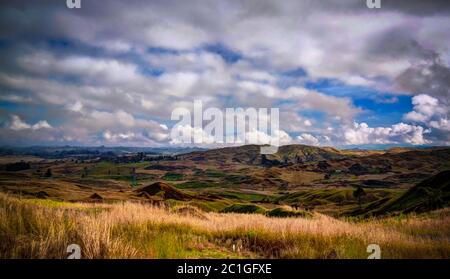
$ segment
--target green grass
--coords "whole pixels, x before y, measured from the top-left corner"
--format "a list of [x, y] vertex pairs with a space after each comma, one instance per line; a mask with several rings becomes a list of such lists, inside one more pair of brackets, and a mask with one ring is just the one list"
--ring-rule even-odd
[[233, 184], [238, 184], [245, 180], [251, 179], [251, 176], [241, 175], [231, 174], [233, 175], [227, 175], [225, 178], [226, 181]]
[[128, 163], [116, 163], [104, 161], [103, 161], [96, 163], [93, 167], [89, 168], [90, 167], [87, 168], [88, 172], [88, 176], [93, 175], [93, 176], [98, 175], [131, 175], [133, 168], [138, 169], [142, 169], [148, 166], [149, 164], [148, 162]]
[[183, 174], [170, 172], [167, 172], [162, 178], [163, 180], [170, 181], [178, 181], [183, 180]]
[[238, 199], [246, 201], [260, 201], [264, 199], [268, 200], [272, 200], [273, 198], [272, 196], [256, 193], [247, 193], [235, 191], [226, 191], [224, 192], [219, 194], [219, 195], [230, 198]]
[[[353, 196], [354, 188], [348, 188], [344, 189], [327, 189], [305, 190], [299, 191], [281, 196], [276, 201], [291, 204], [298, 204], [307, 206], [310, 205], [334, 204], [341, 205], [355, 204], [356, 200]], [[393, 198], [398, 196], [404, 190], [380, 189], [364, 189], [367, 194], [366, 198], [369, 199], [367, 202], [372, 202], [384, 198], [389, 197]]]
[[112, 232], [112, 237], [121, 239], [127, 244], [131, 246], [143, 256], [159, 259], [177, 259], [202, 257], [202, 251], [200, 244], [208, 242], [207, 237], [188, 226], [184, 225], [168, 224], [154, 224], [150, 223], [129, 225], [129, 224], [115, 226]]
[[217, 171], [213, 171], [210, 170], [206, 171], [205, 175], [209, 177], [216, 178], [221, 178], [226, 176], [226, 173]]
[[[182, 216], [171, 213], [165, 209], [135, 204], [94, 205], [57, 203], [13, 198], [0, 193], [0, 258], [67, 258], [65, 250], [69, 243], [77, 243], [82, 247], [82, 258], [157, 258], [161, 259], [184, 258], [355, 258], [362, 259], [367, 258], [366, 246], [370, 243], [376, 243], [382, 246], [382, 258], [448, 258], [450, 254], [450, 245], [447, 237], [450, 229], [448, 219], [450, 211], [446, 210], [419, 215], [406, 215], [393, 218], [375, 219], [367, 219], [360, 221], [348, 221], [320, 216], [293, 219], [269, 218], [261, 215], [223, 214], [215, 214], [203, 213], [204, 219], [192, 216]], [[242, 204], [232, 206], [237, 211], [261, 212], [262, 208]], [[233, 244], [240, 248], [240, 252], [232, 252]], [[94, 209], [97, 213], [91, 214]]]
[[172, 208], [177, 206], [190, 205], [198, 208], [206, 212], [219, 212], [225, 208], [233, 204], [233, 202], [225, 199], [220, 199], [222, 200], [215, 200], [211, 201], [203, 200], [194, 200], [187, 202], [172, 200], [167, 200], [166, 203]]
[[367, 246], [365, 242], [358, 238], [345, 236], [335, 236], [327, 238], [323, 238], [318, 235], [303, 234], [287, 235], [282, 236], [269, 233], [263, 230], [249, 230], [245, 231], [237, 228], [236, 230], [228, 231], [220, 235], [220, 239], [239, 239], [247, 249], [264, 258], [285, 258], [303, 259], [307, 258], [316, 259], [324, 259], [345, 258], [362, 259], [367, 258], [367, 254], [365, 250]]
[[59, 201], [48, 199], [27, 199], [27, 201], [31, 204], [32, 204], [54, 208], [61, 207], [72, 207], [76, 206], [76, 204], [68, 202], [63, 201]]
[[173, 185], [177, 188], [182, 189], [199, 189], [203, 188], [220, 187], [220, 184], [216, 183], [205, 182], [201, 181], [190, 181], [186, 182]]

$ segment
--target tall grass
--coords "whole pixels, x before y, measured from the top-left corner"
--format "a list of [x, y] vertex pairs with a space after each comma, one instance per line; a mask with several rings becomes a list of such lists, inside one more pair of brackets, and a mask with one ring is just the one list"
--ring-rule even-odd
[[367, 258], [366, 248], [368, 244], [374, 243], [380, 245], [383, 258], [450, 258], [450, 215], [448, 210], [425, 216], [412, 216], [355, 222], [340, 220], [316, 213], [313, 218], [271, 218], [258, 214], [210, 213], [187, 210], [182, 214], [168, 208], [136, 203], [100, 204], [62, 203], [38, 200], [21, 200], [0, 193], [0, 258], [66, 258], [66, 246], [73, 243], [81, 245], [83, 258], [236, 258], [240, 257], [269, 258]]

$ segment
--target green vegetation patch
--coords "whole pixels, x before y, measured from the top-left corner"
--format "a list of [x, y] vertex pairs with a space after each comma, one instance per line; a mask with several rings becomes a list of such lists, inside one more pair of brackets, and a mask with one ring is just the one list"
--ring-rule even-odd
[[178, 184], [177, 184], [174, 186], [180, 189], [189, 189], [204, 188], [219, 187], [220, 185], [216, 183], [212, 183], [200, 181], [190, 181]]
[[276, 208], [267, 212], [266, 211], [266, 215], [270, 217], [279, 217], [283, 218], [290, 217], [303, 217], [303, 218], [307, 217], [311, 217], [313, 216], [312, 213], [306, 211], [300, 210], [293, 211], [282, 208]]
[[214, 178], [221, 178], [226, 176], [226, 173], [217, 171], [206, 171], [206, 176]]
[[261, 214], [265, 213], [265, 209], [256, 205], [250, 204], [234, 204], [232, 205], [227, 207], [222, 210], [223, 213], [257, 213]]
[[237, 184], [242, 183], [248, 181], [249, 181], [253, 178], [251, 176], [243, 175], [238, 175], [234, 174], [232, 175], [227, 175], [225, 178], [225, 180], [229, 183]]
[[249, 201], [253, 202], [254, 201], [271, 200], [273, 198], [272, 197], [267, 195], [256, 193], [248, 193], [233, 191], [227, 191], [222, 193], [218, 193], [218, 195], [227, 198], [244, 200], [245, 201]]
[[171, 172], [168, 172], [161, 178], [168, 181], [178, 181], [183, 180], [183, 174]]

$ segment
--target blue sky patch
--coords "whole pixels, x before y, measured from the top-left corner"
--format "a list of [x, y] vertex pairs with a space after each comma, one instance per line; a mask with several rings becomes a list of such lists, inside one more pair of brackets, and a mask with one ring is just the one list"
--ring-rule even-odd
[[224, 45], [220, 43], [216, 43], [218, 44], [214, 44], [206, 45], [203, 49], [207, 51], [221, 56], [224, 60], [226, 62], [229, 64], [232, 64], [237, 62], [243, 58], [241, 54], [232, 50]]

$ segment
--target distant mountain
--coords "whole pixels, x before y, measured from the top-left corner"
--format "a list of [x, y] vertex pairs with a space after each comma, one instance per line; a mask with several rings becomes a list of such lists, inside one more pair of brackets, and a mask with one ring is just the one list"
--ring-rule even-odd
[[361, 163], [371, 165], [383, 162], [394, 165], [398, 163], [410, 167], [414, 164], [419, 164], [422, 162], [431, 165], [436, 161], [441, 162], [450, 159], [450, 148], [446, 147], [414, 148], [395, 148], [387, 150], [341, 150], [331, 147], [319, 147], [296, 144], [290, 145], [280, 146], [277, 153], [269, 155], [260, 155], [260, 145], [248, 145], [233, 147], [229, 147], [199, 151], [184, 154], [180, 156], [181, 159], [197, 161], [207, 161], [210, 163], [229, 163], [233, 162], [242, 164], [275, 166], [280, 165], [309, 163], [313, 162], [328, 161], [342, 162], [347, 164]]
[[261, 155], [260, 152], [261, 146], [257, 145], [246, 145], [245, 146], [221, 148], [206, 151], [194, 152], [182, 155], [181, 159], [196, 161], [204, 161], [222, 163], [237, 163], [253, 165], [262, 165], [271, 166], [287, 164], [293, 164], [345, 158], [347, 155], [336, 149], [329, 147], [318, 147], [303, 145], [290, 145], [280, 146], [277, 153], [268, 155]]
[[77, 156], [81, 155], [88, 156], [96, 156], [109, 155], [114, 156], [132, 153], [161, 154], [174, 155], [188, 153], [196, 151], [207, 150], [202, 148], [192, 147], [136, 147], [116, 146], [112, 147], [102, 146], [34, 146], [24, 147], [4, 146], [0, 148], [0, 155], [30, 155], [47, 158], [63, 158], [71, 156]]
[[348, 156], [337, 149], [330, 147], [319, 147], [303, 145], [286, 145], [280, 147], [277, 153], [266, 156], [266, 160], [274, 162], [278, 162], [284, 164], [293, 164], [313, 162], [328, 160], [341, 159]]

